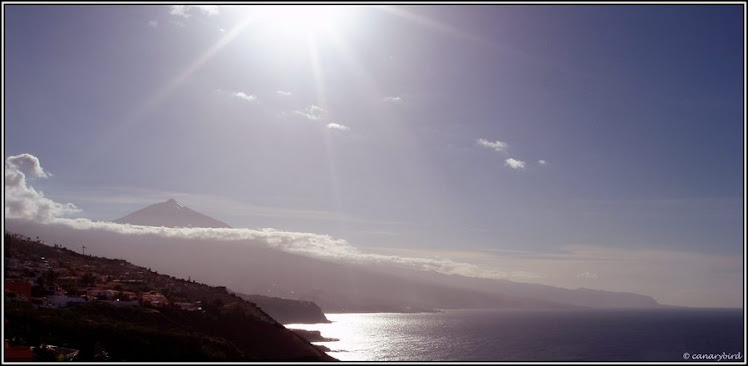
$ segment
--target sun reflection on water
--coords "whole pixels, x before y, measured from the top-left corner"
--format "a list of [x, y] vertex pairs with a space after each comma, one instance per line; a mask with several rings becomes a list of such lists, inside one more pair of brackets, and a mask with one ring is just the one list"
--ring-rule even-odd
[[742, 313], [738, 308], [729, 312], [711, 310], [676, 310], [540, 309], [536, 310], [514, 309], [463, 309], [429, 313], [389, 313], [325, 314], [333, 323], [319, 324], [286, 324], [287, 328], [319, 331], [323, 337], [339, 339], [337, 341], [312, 343], [329, 348], [328, 354], [342, 361], [571, 361], [597, 360], [620, 361], [671, 361], [680, 360], [687, 344], [702, 344], [704, 333], [716, 338], [714, 342], [738, 349], [744, 340], [740, 328]]
[[323, 337], [337, 339], [337, 341], [323, 342], [311, 342], [316, 345], [323, 345], [331, 350], [326, 353], [342, 361], [370, 361], [381, 360], [376, 350], [386, 346], [387, 339], [396, 336], [397, 332], [393, 332], [395, 325], [394, 321], [398, 314], [384, 313], [359, 313], [355, 314], [347, 313], [345, 314], [324, 314], [332, 323], [304, 324], [286, 324], [285, 327], [291, 329], [318, 330]]

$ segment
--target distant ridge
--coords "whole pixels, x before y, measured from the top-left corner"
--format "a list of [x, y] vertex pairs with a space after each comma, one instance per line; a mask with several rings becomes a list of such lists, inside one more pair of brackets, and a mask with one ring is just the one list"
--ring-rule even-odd
[[212, 218], [191, 209], [173, 199], [169, 199], [168, 201], [157, 203], [136, 211], [113, 221], [122, 224], [131, 224], [136, 225], [178, 228], [176, 227], [211, 228], [232, 228], [228, 224]]

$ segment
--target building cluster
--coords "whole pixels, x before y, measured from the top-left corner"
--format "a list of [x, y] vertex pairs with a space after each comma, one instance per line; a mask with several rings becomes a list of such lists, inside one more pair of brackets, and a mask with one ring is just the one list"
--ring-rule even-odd
[[[106, 303], [116, 307], [140, 306], [170, 310], [206, 313], [238, 301], [238, 297], [228, 293], [225, 287], [213, 287], [157, 273], [149, 268], [135, 266], [123, 260], [101, 258], [82, 255], [56, 245], [52, 248], [35, 247], [29, 238], [20, 238], [24, 244], [6, 246], [4, 273], [4, 300], [7, 305], [18, 302], [26, 303], [37, 309], [59, 309], [92, 302]], [[76, 361], [79, 354], [78, 350], [46, 344], [30, 346], [23, 339], [5, 338], [4, 361]], [[103, 360], [107, 360], [106, 349], [93, 354]]]
[[[175, 295], [170, 300], [161, 290], [169, 290], [174, 294], [178, 294], [171, 283], [161, 284], [150, 280], [144, 271], [135, 271], [117, 270], [116, 265], [105, 268], [99, 268], [90, 264], [62, 263], [54, 258], [39, 257], [35, 259], [6, 258], [5, 279], [5, 298], [9, 301], [20, 301], [29, 302], [38, 307], [63, 308], [75, 303], [97, 301], [104, 302], [117, 306], [148, 306], [159, 307], [170, 306], [189, 311], [202, 311], [201, 301], [188, 301]], [[124, 265], [125, 261], [119, 261], [119, 265]], [[159, 285], [163, 285], [163, 289], [159, 289]]]

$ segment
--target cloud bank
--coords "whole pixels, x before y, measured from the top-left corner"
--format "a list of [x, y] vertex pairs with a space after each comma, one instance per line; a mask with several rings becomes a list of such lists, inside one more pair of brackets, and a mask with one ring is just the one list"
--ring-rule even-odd
[[41, 167], [39, 160], [34, 156], [27, 153], [6, 158], [5, 163], [5, 216], [9, 218], [22, 218], [45, 222], [57, 217], [73, 214], [81, 211], [72, 203], [62, 204], [53, 201], [45, 197], [43, 192], [36, 190], [27, 184], [27, 178], [46, 178], [51, 175]]
[[239, 228], [175, 228], [144, 226], [93, 221], [83, 218], [55, 218], [47, 221], [48, 224], [67, 227], [85, 232], [100, 231], [124, 235], [153, 236], [171, 239], [198, 240], [207, 240], [219, 242], [232, 242], [245, 245], [262, 245], [295, 254], [321, 259], [330, 259], [342, 261], [346, 263], [361, 263], [392, 264], [416, 268], [422, 270], [473, 277], [499, 279], [512, 277], [512, 273], [486, 268], [473, 264], [444, 259], [426, 258], [368, 253], [360, 251], [345, 240], [322, 234], [283, 231], [270, 228], [255, 229]]
[[[471, 277], [494, 279], [507, 279], [519, 276], [516, 272], [509, 272], [442, 258], [429, 258], [369, 253], [360, 251], [345, 240], [322, 234], [283, 231], [271, 228], [254, 229], [240, 228], [176, 228], [143, 226], [90, 220], [85, 218], [52, 218], [45, 221], [44, 225], [52, 231], [64, 232], [68, 241], [81, 242], [112, 241], [111, 237], [104, 236], [112, 234], [123, 237], [140, 237], [156, 245], [160, 239], [192, 241], [200, 240], [217, 244], [232, 244], [253, 247], [265, 247], [313, 258], [350, 264], [393, 265], [405, 268]], [[24, 227], [23, 221], [11, 222], [10, 226]]]
[[367, 253], [361, 251], [344, 240], [321, 234], [282, 231], [270, 228], [257, 229], [233, 228], [173, 228], [144, 226], [95, 221], [84, 218], [66, 218], [62, 216], [80, 211], [72, 204], [60, 204], [45, 197], [42, 193], [27, 185], [26, 174], [32, 177], [48, 177], [35, 155], [23, 154], [6, 158], [6, 205], [5, 209], [6, 217], [39, 222], [51, 227], [74, 229], [81, 235], [96, 232], [100, 232], [130, 236], [153, 236], [168, 239], [201, 240], [237, 243], [247, 245], [262, 245], [290, 253], [322, 259], [340, 260], [346, 263], [369, 263], [399, 265], [424, 270], [470, 277], [495, 278], [504, 278], [511, 277], [508, 273], [471, 264], [458, 262], [447, 259], [437, 259]]

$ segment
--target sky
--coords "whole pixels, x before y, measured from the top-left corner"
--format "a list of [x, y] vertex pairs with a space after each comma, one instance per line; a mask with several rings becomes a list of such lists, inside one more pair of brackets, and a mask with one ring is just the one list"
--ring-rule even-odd
[[[173, 198], [193, 209], [239, 228], [262, 228], [327, 235], [368, 253], [446, 258], [497, 269], [512, 279], [574, 288], [583, 287], [639, 292], [671, 304], [710, 306], [742, 306], [744, 242], [744, 9], [740, 5], [430, 6], [208, 6], [138, 5], [33, 6], [4, 4], [4, 96], [5, 216], [25, 215], [12, 191], [58, 203], [51, 215], [102, 221], [113, 220], [147, 205]], [[9, 188], [9, 171], [23, 171], [21, 153], [33, 156], [40, 171], [26, 171], [27, 182], [39, 195]]]

